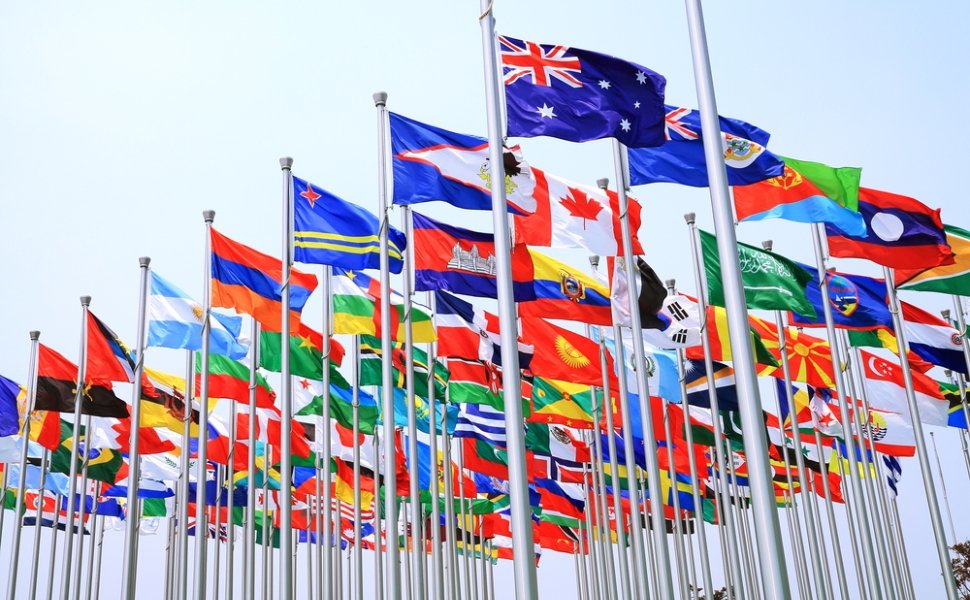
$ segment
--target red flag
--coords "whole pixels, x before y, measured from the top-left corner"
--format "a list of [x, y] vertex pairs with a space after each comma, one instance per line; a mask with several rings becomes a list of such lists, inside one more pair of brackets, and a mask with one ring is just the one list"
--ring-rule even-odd
[[[603, 379], [600, 357], [600, 347], [597, 342], [573, 332], [552, 324], [542, 319], [522, 319], [523, 340], [535, 347], [530, 369], [533, 373], [541, 377], [590, 385], [603, 386]], [[615, 380], [612, 358], [607, 354], [607, 367], [611, 380], [611, 389], [618, 389], [618, 384], [614, 384]]]

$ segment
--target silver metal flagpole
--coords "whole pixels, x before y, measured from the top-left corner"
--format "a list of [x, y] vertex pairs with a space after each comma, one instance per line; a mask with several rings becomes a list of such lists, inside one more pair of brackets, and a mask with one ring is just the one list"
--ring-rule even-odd
[[[444, 468], [444, 499], [446, 530], [446, 542], [445, 567], [448, 573], [446, 591], [447, 600], [455, 600], [459, 598], [457, 561], [456, 528], [456, 517], [454, 507], [453, 468], [451, 439], [447, 431], [447, 423], [442, 424], [442, 448]], [[449, 402], [449, 392], [447, 387], [442, 413], [447, 415], [447, 406]]]
[[82, 321], [80, 351], [80, 359], [78, 363], [78, 370], [77, 389], [75, 397], [74, 418], [74, 427], [72, 435], [71, 462], [69, 474], [68, 507], [66, 517], [65, 546], [61, 564], [62, 568], [60, 594], [62, 600], [69, 600], [72, 577], [70, 575], [71, 571], [73, 551], [73, 527], [75, 516], [79, 451], [82, 407], [83, 403], [86, 377], [88, 314], [89, 307], [91, 300], [91, 296], [81, 296], [80, 300], [82, 309]]
[[955, 295], [951, 295], [953, 306], [953, 311], [964, 354], [965, 362], [970, 374], [970, 340], [967, 335], [967, 328], [965, 320], [965, 314], [960, 296]]
[[384, 91], [372, 95], [378, 111], [378, 186], [380, 229], [381, 342], [382, 370], [381, 386], [385, 443], [384, 447], [385, 529], [388, 534], [395, 537], [394, 543], [387, 542], [386, 587], [388, 600], [400, 600], [400, 567], [399, 550], [396, 538], [397, 532], [398, 507], [396, 471], [396, 457], [393, 386], [393, 366], [390, 360], [394, 333], [391, 329], [391, 312], [393, 308], [390, 301], [389, 214], [387, 164], [388, 153], [387, 140], [388, 117], [386, 105], [387, 95]]
[[352, 433], [354, 442], [353, 451], [353, 495], [354, 533], [354, 590], [353, 599], [358, 600], [363, 600], [362, 524], [361, 474], [359, 402], [360, 337], [355, 335], [352, 344], [353, 368], [352, 391]]
[[51, 600], [53, 596], [53, 591], [55, 579], [55, 561], [57, 546], [57, 533], [59, 530], [62, 496], [58, 494], [55, 497], [55, 513], [53, 525], [51, 529], [51, 536], [48, 566], [49, 564], [49, 575], [47, 583], [46, 596], [46, 600]]
[[726, 543], [722, 543], [722, 551], [728, 555], [725, 567], [725, 578], [729, 583], [727, 590], [729, 598], [736, 596], [740, 598], [744, 597], [744, 584], [738, 552], [738, 539], [735, 521], [734, 504], [731, 493], [731, 484], [728, 480], [721, 415], [719, 408], [707, 327], [707, 302], [706, 279], [703, 274], [699, 256], [699, 235], [697, 230], [695, 213], [688, 213], [683, 216], [688, 225], [699, 316], [701, 320], [700, 336], [704, 357], [705, 370], [713, 431], [715, 440], [714, 451], [717, 470], [715, 477], [719, 484], [716, 488], [719, 507], [719, 516], [723, 518], [722, 528], [726, 529], [727, 537]]
[[[764, 422], [752, 348], [748, 341], [748, 326], [746, 304], [741, 279], [736, 236], [725, 168], [718, 116], [702, 11], [700, 0], [685, 0], [692, 53], [693, 67], [701, 116], [704, 146], [718, 247], [736, 381], [739, 397], [747, 399], [740, 408], [743, 429], [755, 432]], [[774, 505], [774, 496], [769, 468], [767, 445], [763, 436], [746, 436], [745, 443], [759, 552], [762, 558], [762, 580], [766, 596], [772, 600], [790, 598], [787, 569], [784, 560], [779, 520]]]
[[[379, 431], [376, 427], [373, 438], [373, 451], [375, 459], [374, 472], [376, 493], [373, 504], [374, 510], [374, 521], [375, 545], [374, 552], [375, 576], [374, 583], [376, 600], [384, 600], [385, 588], [384, 584], [383, 551], [382, 546], [385, 536], [382, 526], [382, 512], [379, 497], [379, 485], [377, 481], [380, 472], [379, 463], [381, 455], [379, 441]], [[341, 591], [341, 587], [337, 585], [337, 596]], [[338, 515], [339, 513], [340, 503], [338, 499]]]
[[[409, 453], [408, 470], [413, 475], [409, 478], [411, 501], [411, 535], [414, 540], [423, 539], [422, 515], [418, 477], [418, 456], [417, 423], [414, 378], [412, 310], [413, 282], [413, 244], [409, 244], [404, 253], [403, 282], [405, 341], [406, 390], [408, 413], [408, 443]], [[423, 543], [419, 552], [416, 547], [413, 556], [413, 590], [416, 597], [422, 599], [426, 597], [425, 566]], [[407, 239], [413, 240], [413, 226], [410, 208], [405, 206], [402, 212], [402, 223]], [[434, 363], [429, 361], [429, 389], [434, 387]]]
[[215, 572], [212, 578], [213, 590], [212, 594], [214, 598], [219, 598], [220, 577], [221, 563], [221, 533], [222, 521], [221, 517], [224, 469], [223, 465], [215, 464], [215, 500], [214, 509], [215, 533], [214, 537], [215, 543], [215, 547], [213, 559], [213, 569]]
[[[324, 265], [322, 274], [323, 316], [323, 352], [322, 379], [323, 395], [322, 420], [324, 425], [322, 435], [323, 456], [318, 474], [324, 481], [322, 488], [322, 508], [323, 514], [322, 533], [323, 539], [321, 564], [318, 586], [322, 597], [326, 597], [333, 588], [332, 575], [334, 535], [332, 505], [331, 461], [332, 457], [331, 440], [331, 379], [330, 372], [331, 338], [333, 330], [333, 309], [331, 292], [332, 286], [332, 268]], [[338, 513], [336, 522], [340, 523], [340, 517]]]
[[[100, 592], [101, 570], [103, 552], [104, 530], [104, 516], [99, 517], [98, 530], [97, 552], [96, 561], [94, 572], [93, 598], [97, 599], [100, 598]], [[88, 600], [90, 600], [93, 595], [89, 595]]]
[[211, 324], [211, 230], [215, 212], [207, 209], [203, 214], [205, 225], [205, 252], [203, 298], [203, 318], [200, 360], [199, 408], [198, 431], [196, 508], [195, 600], [206, 600], [207, 574], [207, 558], [208, 528], [206, 508], [208, 422], [209, 418], [209, 367]]
[[[81, 580], [83, 567], [84, 539], [84, 526], [88, 485], [89, 483], [87, 474], [90, 460], [90, 449], [92, 416], [88, 413], [85, 425], [85, 435], [83, 448], [85, 454], [81, 471], [81, 492], [79, 500], [78, 519], [78, 532], [76, 566], [72, 565], [73, 573], [73, 595], [76, 600], [81, 597]], [[134, 511], [136, 516], [140, 514], [136, 506]], [[129, 512], [128, 518], [131, 518], [131, 506]]]
[[[227, 534], [226, 551], [225, 595], [228, 600], [234, 597], [234, 558], [235, 536], [234, 511], [235, 506], [234, 493], [236, 488], [234, 480], [235, 470], [234, 466], [237, 437], [237, 425], [238, 409], [237, 404], [234, 400], [230, 406], [230, 437], [228, 459], [224, 473], [226, 482], [227, 492], [226, 511], [227, 515], [226, 522]], [[254, 364], [250, 370], [254, 372], [258, 366]]]
[[262, 509], [262, 566], [261, 589], [263, 600], [272, 596], [272, 580], [273, 566], [272, 562], [273, 546], [273, 526], [269, 508], [269, 493], [268, 482], [269, 474], [272, 464], [272, 447], [268, 443], [264, 447], [264, 453]]
[[75, 597], [87, 599], [91, 597], [96, 549], [96, 540], [99, 523], [103, 522], [103, 517], [99, 518], [98, 511], [98, 495], [95, 494], [93, 509], [90, 518], [92, 522], [91, 533], [91, 538], [89, 541], [89, 546], [86, 569], [86, 577], [84, 594], [82, 595], [79, 588]]
[[511, 246], [505, 188], [505, 173], [503, 161], [503, 135], [501, 118], [499, 68], [496, 63], [497, 55], [494, 14], [492, 8], [493, 0], [480, 0], [481, 14], [479, 19], [481, 28], [489, 146], [490, 181], [497, 183], [491, 186], [492, 211], [495, 243], [497, 297], [501, 339], [501, 350], [511, 509], [511, 525], [514, 560], [515, 592], [517, 600], [533, 599], [538, 596], [536, 569], [526, 464], [526, 456], [521, 399], [515, 304], [512, 287]]
[[[144, 366], [144, 357], [146, 346], [146, 316], [150, 257], [139, 257], [140, 281], [138, 305], [138, 327], [136, 335], [136, 361], [131, 404], [129, 448], [129, 469], [127, 503], [128, 507], [137, 507], [140, 472], [139, 435], [141, 416], [142, 375]], [[136, 540], [138, 533], [139, 518], [126, 518], [122, 583], [123, 596], [128, 599], [134, 598], [136, 593], [136, 582], [138, 563]]]
[[[688, 566], [683, 537], [685, 532], [682, 523], [682, 512], [677, 487], [676, 472], [674, 464], [675, 460], [672, 444], [672, 434], [669, 419], [669, 413], [665, 410], [663, 417], [664, 436], [666, 441], [665, 448], [668, 458], [668, 465], [667, 474], [670, 487], [671, 503], [674, 515], [671, 521], [674, 540], [674, 557], [677, 564], [678, 574], [678, 588], [682, 599], [687, 600], [695, 587], [693, 575]], [[663, 492], [661, 487], [653, 497], [661, 507], [665, 505], [665, 499], [661, 496]]]
[[[913, 384], [912, 372], [906, 354], [909, 348], [904, 320], [894, 284], [894, 275], [892, 269], [884, 267], [887, 294], [899, 347], [900, 360], [917, 451], [931, 523], [939, 557], [942, 575], [948, 598], [952, 600], [958, 598], [946, 536], [943, 526], [933, 476], [928, 457], [928, 453]], [[960, 331], [961, 336], [965, 333]]]
[[[607, 596], [612, 599], [619, 598], [618, 587], [610, 531], [604, 468], [604, 455], [602, 447], [599, 411], [603, 410], [603, 406], [606, 401], [606, 395], [602, 394], [598, 403], [594, 404], [594, 416], [595, 428], [591, 432], [594, 455], [593, 469], [596, 501], [596, 508], [598, 512], [600, 552]], [[591, 392], [595, 399], [597, 392], [597, 387], [592, 387]]]
[[280, 162], [283, 181], [283, 225], [282, 258], [283, 285], [281, 291], [281, 382], [279, 399], [281, 416], [280, 497], [280, 566], [279, 593], [282, 600], [287, 600], [293, 596], [293, 556], [292, 503], [290, 495], [292, 488], [292, 461], [291, 432], [293, 412], [292, 402], [289, 339], [291, 324], [290, 312], [293, 221], [293, 186], [291, 169], [294, 160], [289, 157], [281, 157]]
[[[38, 509], [38, 518], [36, 522], [35, 533], [32, 550], [32, 555], [29, 592], [27, 598], [37, 598], [37, 588], [39, 572], [40, 543], [42, 530], [42, 510], [43, 502], [46, 496], [45, 491], [46, 477], [49, 466], [49, 451], [45, 447], [42, 452], [40, 468], [41, 470], [40, 495], [39, 500], [41, 505]], [[30, 412], [28, 412], [26, 418], [30, 418]], [[59, 506], [55, 509], [59, 513]], [[0, 534], [0, 539], [2, 539], [2, 534]]]
[[848, 586], [838, 528], [836, 522], [827, 467], [823, 451], [823, 445], [821, 435], [816, 428], [814, 433], [819, 460], [823, 493], [830, 536], [833, 550], [834, 560], [841, 598], [849, 598]]
[[[625, 272], [630, 292], [628, 297], [634, 353], [635, 376], [641, 396], [649, 396], [649, 384], [645, 369], [645, 354], [642, 336], [642, 324], [639, 309], [639, 298], [635, 297], [636, 284], [637, 280], [634, 268], [634, 258], [627, 192], [628, 182], [625, 148], [617, 141], [613, 139], [613, 151], [619, 204], [621, 233]], [[658, 567], [658, 586], [661, 596], [673, 596], [673, 584], [670, 570], [666, 567], [670, 559], [665, 527], [662, 503], [651, 502], [651, 513], [654, 537], [654, 546]], [[641, 410], [641, 419], [644, 423], [643, 428], [648, 485], [652, 500], [661, 488], [657, 450], [657, 445], [652, 414], [650, 410]], [[601, 178], [597, 183], [605, 192], [607, 181]]]
[[[11, 557], [7, 595], [8, 600], [15, 600], [18, 575], [22, 526], [22, 512], [24, 507], [29, 439], [30, 433], [31, 415], [36, 402], [36, 396], [38, 360], [39, 331], [29, 331], [30, 345], [27, 391], [27, 402], [21, 430], [21, 452], [14, 515], [14, 534], [10, 551]], [[42, 509], [38, 509], [36, 533], [34, 537], [39, 538]], [[40, 490], [41, 506], [43, 499], [43, 483]], [[0, 492], [6, 493], [6, 482]], [[0, 521], [4, 516], [0, 514]], [[79, 401], [76, 406], [81, 406]]]
[[[431, 568], [433, 583], [430, 587], [434, 600], [444, 600], [444, 580], [442, 564], [441, 513], [440, 508], [441, 490], [439, 485], [441, 469], [438, 454], [438, 423], [434, 383], [433, 367], [428, 373], [428, 406], [431, 417], [431, 434], [429, 438], [429, 451], [433, 465], [430, 484], [430, 492], [432, 501], [430, 522], [431, 552]], [[434, 342], [428, 344], [427, 351], [429, 364], [433, 366], [436, 362], [436, 350]], [[429, 291], [427, 296], [433, 319], [436, 307], [434, 293]]]
[[[243, 562], [243, 596], [249, 598], [254, 598], [256, 593], [255, 582], [256, 531], [255, 527], [256, 505], [256, 459], [257, 455], [256, 440], [256, 398], [258, 382], [258, 374], [257, 369], [260, 358], [259, 350], [261, 335], [261, 328], [259, 322], [252, 318], [251, 329], [251, 344], [250, 349], [252, 360], [249, 381], [248, 414], [248, 432], [247, 441], [248, 445], [247, 468], [247, 502]], [[285, 336], [281, 335], [281, 350]], [[264, 449], [264, 462], [266, 457]]]
[[466, 600], [471, 600], [472, 596], [472, 592], [471, 581], [469, 572], [468, 539], [468, 533], [467, 529], [468, 521], [466, 513], [466, 501], [463, 482], [464, 468], [463, 453], [464, 455], [464, 444], [458, 445], [458, 472], [459, 488], [458, 492], [459, 508], [459, 513], [458, 517], [460, 524], [462, 553], [461, 554], [462, 569], [461, 576], [464, 586], [464, 596]]
[[173, 593], [173, 573], [175, 570], [175, 529], [173, 525], [174, 518], [169, 518], [166, 534], [166, 542], [165, 553], [166, 557], [163, 599], [167, 600], [171, 600]]
[[188, 554], [188, 535], [187, 531], [190, 484], [190, 431], [192, 416], [194, 392], [194, 352], [190, 350], [186, 352], [185, 385], [183, 407], [183, 430], [180, 460], [178, 521], [178, 566], [177, 585], [175, 595], [179, 598], [188, 598], [189, 563]]

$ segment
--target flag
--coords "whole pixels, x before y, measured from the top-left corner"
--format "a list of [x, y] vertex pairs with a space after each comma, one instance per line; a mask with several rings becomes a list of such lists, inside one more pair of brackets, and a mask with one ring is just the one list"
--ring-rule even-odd
[[[684, 376], [688, 405], [707, 408], [711, 407], [706, 368], [703, 361], [689, 359], [685, 361]], [[733, 369], [725, 363], [712, 360], [712, 373], [714, 381], [715, 393], [718, 403], [718, 409], [723, 412], [738, 410], [738, 397]]]
[[[514, 215], [513, 220], [513, 242], [517, 245], [584, 249], [595, 255], [614, 256], [623, 254], [621, 238], [619, 200], [616, 191], [598, 189], [571, 182], [533, 168], [536, 180], [535, 196], [536, 200], [535, 212], [529, 215]], [[641, 205], [633, 198], [628, 196], [628, 210], [634, 254], [642, 254], [643, 250], [637, 235], [641, 221]]]
[[[786, 349], [792, 381], [808, 384], [812, 386], [831, 389], [835, 388], [834, 375], [831, 350], [827, 341], [809, 335], [794, 327], [785, 327], [783, 333], [785, 337]], [[781, 358], [780, 347], [780, 335], [776, 326], [768, 321], [749, 315], [749, 323], [758, 334], [771, 354], [780, 362]], [[779, 378], [784, 377], [779, 366], [762, 365], [757, 373], [761, 376], [769, 375]]]
[[[431, 201], [443, 201], [459, 208], [474, 210], [492, 210], [488, 140], [484, 138], [455, 133], [410, 119], [390, 112], [391, 147], [394, 177], [392, 200], [394, 204], [407, 205]], [[528, 214], [535, 210], [534, 190], [536, 182], [532, 169], [525, 161], [518, 145], [503, 150], [506, 197], [510, 212]]]
[[[789, 310], [811, 317], [815, 317], [815, 310], [806, 297], [806, 287], [812, 279], [811, 275], [796, 263], [782, 256], [738, 242], [737, 249], [739, 257], [741, 276], [748, 308], [771, 310]], [[700, 230], [702, 253], [708, 288], [708, 303], [718, 306], [725, 306], [724, 294], [721, 282], [720, 269], [720, 261], [715, 236]]]
[[835, 257], [868, 259], [883, 266], [901, 269], [925, 269], [954, 263], [953, 253], [947, 244], [939, 209], [933, 210], [913, 198], [891, 193], [860, 187], [859, 198], [859, 211], [866, 223], [866, 235], [853, 235], [833, 225], [825, 225], [830, 254]]
[[875, 448], [881, 454], [899, 457], [909, 457], [915, 455], [915, 436], [911, 425], [907, 419], [896, 413], [869, 408], [867, 421], [863, 412], [859, 411], [862, 434], [866, 440], [870, 434]]
[[[231, 399], [244, 404], [249, 404], [250, 390], [249, 392], [250, 367], [240, 362], [218, 355], [210, 355], [209, 360], [208, 383], [208, 394], [210, 398], [220, 398]], [[269, 408], [274, 406], [276, 395], [262, 375], [257, 372], [256, 399], [256, 407]], [[197, 398], [201, 391], [201, 374], [202, 370], [201, 355], [195, 354], [195, 391]]]
[[506, 430], [504, 412], [485, 404], [460, 404], [454, 434], [455, 438], [473, 438], [497, 446], [505, 448], [506, 442]]
[[[467, 295], [492, 298], [496, 297], [496, 265], [494, 236], [441, 223], [413, 211], [413, 234], [415, 291], [446, 290]], [[536, 296], [532, 288], [533, 268], [528, 249], [522, 245], [512, 250], [512, 269], [513, 291], [516, 301], [530, 300]]]
[[[532, 359], [530, 368], [536, 376], [597, 386], [603, 386], [603, 375], [600, 363], [600, 347], [595, 341], [552, 324], [542, 319], [522, 319], [522, 334], [524, 339], [533, 345], [536, 351]], [[607, 368], [613, 383], [615, 383], [612, 357], [606, 356]], [[612, 385], [610, 389], [618, 389]]]
[[[229, 238], [213, 229], [211, 233], [211, 284], [212, 306], [233, 308], [238, 312], [251, 315], [267, 331], [279, 331], [281, 326], [282, 306], [281, 287], [284, 277], [280, 260], [262, 253]], [[317, 277], [291, 268], [289, 276], [291, 323], [291, 332], [295, 332], [299, 326], [301, 312], [308, 298], [317, 285]]]
[[20, 412], [18, 406], [18, 399], [25, 390], [21, 385], [7, 378], [0, 375], [0, 437], [15, 435], [20, 432]]
[[[342, 426], [352, 430], [353, 424], [353, 395], [352, 390], [331, 385], [330, 402], [331, 418]], [[358, 389], [358, 414], [360, 430], [364, 434], [373, 435], [379, 414], [379, 408], [374, 397], [362, 389]], [[322, 395], [314, 397], [312, 402], [293, 414], [296, 416], [313, 415], [322, 415]]]
[[88, 320], [85, 376], [89, 381], [130, 383], [134, 381], [135, 362], [126, 344], [104, 323], [89, 310], [86, 315]]
[[[358, 386], [380, 386], [382, 382], [382, 344], [380, 339], [367, 335], [360, 335], [360, 361], [358, 375]], [[412, 347], [412, 363], [414, 371], [414, 390], [416, 395], [422, 398], [427, 398], [429, 393], [429, 358], [427, 353], [419, 348]], [[392, 386], [404, 389], [407, 384], [406, 377], [407, 367], [403, 342], [393, 342], [390, 359], [392, 363]], [[435, 397], [439, 399], [445, 398], [445, 387], [449, 378], [448, 368], [436, 360], [433, 365]]]
[[595, 426], [595, 421], [592, 415], [593, 409], [593, 395], [592, 388], [588, 385], [535, 377], [533, 381], [531, 413], [527, 420], [535, 423], [558, 424], [574, 428], [591, 429]]
[[820, 163], [793, 159], [785, 157], [783, 171], [773, 178], [749, 185], [739, 185], [734, 188], [734, 202], [738, 221], [755, 221], [773, 218], [779, 218], [802, 223], [829, 223], [857, 236], [865, 236], [865, 223], [858, 209], [859, 185], [862, 169], [850, 167], [833, 167]]
[[[40, 343], [38, 358], [35, 409], [62, 412], [74, 412], [77, 393], [78, 368], [60, 354]], [[121, 418], [129, 417], [128, 405], [116, 396], [108, 382], [96, 382], [88, 378], [82, 391], [82, 400], [81, 413], [86, 415]]]
[[[707, 317], [706, 326], [711, 357], [716, 360], [733, 361], [733, 356], [730, 341], [727, 312], [722, 306], [707, 306]], [[771, 367], [779, 367], [780, 352], [771, 352], [768, 348], [768, 340], [764, 339], [762, 332], [768, 332], [768, 339], [777, 340], [777, 335], [772, 335], [775, 327], [749, 314], [749, 335], [756, 363]], [[686, 353], [689, 358], [703, 360], [703, 349], [695, 347]], [[755, 320], [762, 322], [762, 327], [754, 327]], [[777, 342], [773, 347], [778, 348]]]
[[[150, 293], [148, 301], [148, 317], [149, 325], [147, 346], [194, 350], [201, 350], [204, 309], [183, 291], [165, 280], [153, 271], [151, 275]], [[212, 311], [210, 322], [210, 353], [224, 355], [236, 360], [246, 357], [248, 349], [246, 344], [240, 341], [242, 317], [223, 315]]]
[[[346, 269], [380, 269], [380, 224], [377, 217], [359, 206], [346, 201], [298, 177], [293, 176], [294, 200], [294, 260], [303, 263], [331, 265]], [[404, 233], [390, 226], [388, 232], [389, 268], [392, 273], [399, 273], [403, 265], [403, 254], [407, 242]]]
[[[667, 105], [664, 121], [664, 143], [654, 148], [631, 148], [628, 153], [631, 185], [638, 185], [661, 182], [666, 182], [704, 188], [709, 185], [704, 152], [700, 111]], [[784, 165], [783, 161], [766, 149], [770, 134], [749, 123], [735, 119], [719, 117], [721, 141], [729, 185], [735, 186], [753, 183], [781, 175]]]
[[465, 403], [486, 404], [501, 411], [504, 407], [504, 400], [502, 394], [502, 382], [501, 369], [492, 363], [482, 361], [457, 358], [452, 358], [447, 361], [450, 377], [448, 381], [448, 401], [454, 403]]
[[970, 231], [949, 225], [944, 225], [946, 241], [954, 255], [954, 262], [926, 269], [909, 270], [897, 269], [895, 273], [895, 280], [898, 288], [919, 291], [933, 291], [964, 296], [970, 296]]
[[548, 136], [575, 142], [612, 138], [629, 147], [659, 146], [664, 140], [664, 93], [667, 79], [647, 68], [603, 54], [561, 45], [549, 45], [499, 35], [500, 55], [504, 78], [508, 136], [517, 137]]
[[[480, 360], [493, 363], [498, 366], [502, 365], [500, 342], [499, 320], [497, 315], [476, 307], [470, 303], [446, 292], [434, 291], [435, 309], [434, 322], [439, 336], [437, 348], [438, 356]], [[528, 369], [532, 355], [532, 348], [518, 338], [519, 369]]]
[[530, 285], [534, 291], [533, 301], [521, 302], [518, 306], [519, 316], [527, 318], [541, 317], [575, 321], [599, 325], [612, 325], [609, 293], [608, 289], [580, 270], [555, 260], [533, 249], [527, 249], [532, 261], [534, 278]]
[[[662, 310], [664, 301], [667, 296], [667, 290], [654, 270], [641, 257], [637, 257], [635, 288], [642, 329], [666, 329], [667, 323], [658, 314]], [[610, 294], [612, 302], [613, 319], [616, 323], [628, 326], [632, 323], [629, 306], [630, 287], [627, 280], [624, 259], [613, 260], [610, 272], [612, 277]]]
[[[140, 421], [140, 427], [164, 427], [176, 433], [182, 433], [184, 428], [186, 381], [182, 378], [145, 367], [144, 372], [145, 378], [143, 382], [142, 391]], [[190, 408], [192, 415], [190, 419], [190, 436], [197, 436], [198, 411]]]
[[[901, 369], [899, 365], [866, 352], [862, 352], [864, 370], [871, 407], [908, 416], [910, 413]], [[923, 374], [913, 372], [912, 376], [915, 396], [919, 413], [919, 420], [924, 424], [946, 426], [948, 422], [948, 402], [941, 393], [938, 384]]]
[[[331, 290], [334, 315], [334, 334], [356, 335], [361, 334], [381, 336], [380, 283], [369, 276], [359, 271], [345, 271], [337, 269], [333, 273]], [[430, 343], [437, 339], [429, 309], [412, 301], [411, 310], [413, 337], [413, 343]], [[392, 339], [400, 341], [405, 339], [403, 296], [392, 289], [390, 295], [392, 307], [391, 315]]]
[[963, 341], [959, 332], [943, 319], [906, 302], [901, 302], [902, 316], [909, 350], [920, 358], [932, 364], [967, 375], [967, 367], [963, 349]]
[[898, 482], [900, 481], [902, 472], [901, 465], [898, 459], [892, 456], [883, 456], [884, 465], [885, 465], [887, 473], [886, 478], [887, 478], [886, 485], [892, 492], [894, 497], [898, 495]]
[[[322, 380], [323, 362], [323, 335], [301, 322], [298, 331], [289, 335], [290, 371], [292, 375], [300, 376], [315, 380]], [[259, 367], [274, 372], [281, 372], [281, 333], [260, 330]], [[328, 361], [331, 382], [346, 388], [350, 386], [336, 367], [340, 365], [345, 354], [345, 350], [339, 342], [330, 338]]]
[[[832, 308], [833, 321], [836, 327], [860, 330], [884, 327], [892, 328], [893, 322], [887, 303], [885, 281], [882, 279], [844, 273], [829, 270], [825, 272], [828, 292], [827, 300]], [[819, 285], [807, 285], [806, 296], [815, 310], [815, 317], [811, 318], [794, 313], [790, 314], [791, 325], [806, 327], [825, 327], [821, 290]], [[800, 263], [796, 263], [809, 273], [816, 274], [817, 270], [813, 267]]]

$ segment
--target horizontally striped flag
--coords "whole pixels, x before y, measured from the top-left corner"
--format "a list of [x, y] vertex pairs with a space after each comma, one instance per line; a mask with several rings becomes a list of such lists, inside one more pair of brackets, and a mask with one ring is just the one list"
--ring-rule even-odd
[[[334, 333], [352, 335], [366, 334], [380, 337], [381, 308], [380, 303], [380, 282], [361, 272], [334, 269], [331, 288], [334, 317]], [[414, 343], [428, 343], [436, 341], [436, 335], [432, 323], [429, 309], [413, 302], [411, 313]], [[403, 297], [392, 289], [390, 296], [393, 308], [391, 315], [392, 339], [401, 341], [405, 339]]]
[[466, 437], [480, 440], [502, 447], [506, 446], [506, 431], [504, 413], [486, 404], [464, 404], [460, 406], [457, 424], [455, 428], [454, 437]]

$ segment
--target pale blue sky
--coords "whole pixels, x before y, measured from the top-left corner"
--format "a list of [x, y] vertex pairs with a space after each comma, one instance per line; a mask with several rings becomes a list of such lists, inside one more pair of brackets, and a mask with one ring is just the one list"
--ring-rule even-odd
[[[202, 209], [215, 208], [217, 229], [274, 255], [280, 248], [279, 155], [295, 157], [294, 173], [370, 209], [376, 208], [376, 118], [370, 94], [388, 90], [390, 109], [461, 133], [485, 133], [478, 2], [437, 0], [424, 2], [264, 3], [6, 2], [0, 9], [0, 215], [5, 230], [0, 275], [7, 291], [0, 313], [0, 374], [25, 381], [29, 329], [41, 329], [43, 342], [76, 359], [79, 336], [79, 294], [93, 295], [92, 309], [126, 339], [134, 342], [138, 256], [150, 255], [156, 271], [199, 298], [202, 292]], [[706, 19], [720, 114], [750, 121], [774, 134], [770, 146], [783, 155], [863, 168], [863, 185], [910, 195], [942, 209], [945, 222], [970, 226], [962, 199], [968, 127], [958, 111], [968, 102], [966, 64], [970, 46], [963, 27], [970, 17], [967, 3], [855, 2], [708, 2]], [[680, 2], [498, 2], [494, 4], [500, 32], [520, 38], [571, 45], [616, 55], [650, 67], [668, 77], [667, 103], [695, 106], [685, 14]], [[661, 277], [676, 277], [685, 291], [694, 291], [682, 213], [695, 210], [703, 228], [711, 224], [707, 191], [661, 185], [633, 190], [644, 206], [641, 240]], [[938, 597], [942, 590], [916, 461], [906, 460], [901, 498], [908, 547], [920, 597]], [[570, 179], [589, 183], [613, 173], [609, 143], [574, 144], [541, 139], [521, 141], [529, 162]], [[813, 257], [806, 227], [771, 221], [739, 227], [739, 240], [755, 243], [774, 237], [777, 251], [807, 262]], [[955, 431], [938, 431], [951, 502], [970, 492]], [[566, 598], [573, 592], [571, 559], [547, 555], [539, 568], [541, 593]], [[162, 542], [145, 539], [141, 585], [152, 590]], [[118, 593], [111, 561], [120, 560], [121, 534], [107, 536], [105, 598]], [[153, 349], [148, 363], [178, 372], [184, 363], [179, 353]], [[488, 218], [435, 205], [430, 214], [464, 224]], [[943, 296], [909, 294], [906, 298], [936, 312], [950, 304]], [[878, 270], [859, 261], [839, 261], [840, 269], [872, 274]], [[970, 521], [959, 513], [953, 516], [960, 539], [970, 536]], [[579, 252], [560, 252], [559, 257], [579, 265], [586, 260]], [[502, 564], [498, 584], [508, 586], [511, 570]], [[1, 545], [0, 566], [8, 560], [7, 545]], [[318, 297], [307, 308], [319, 312]]]

